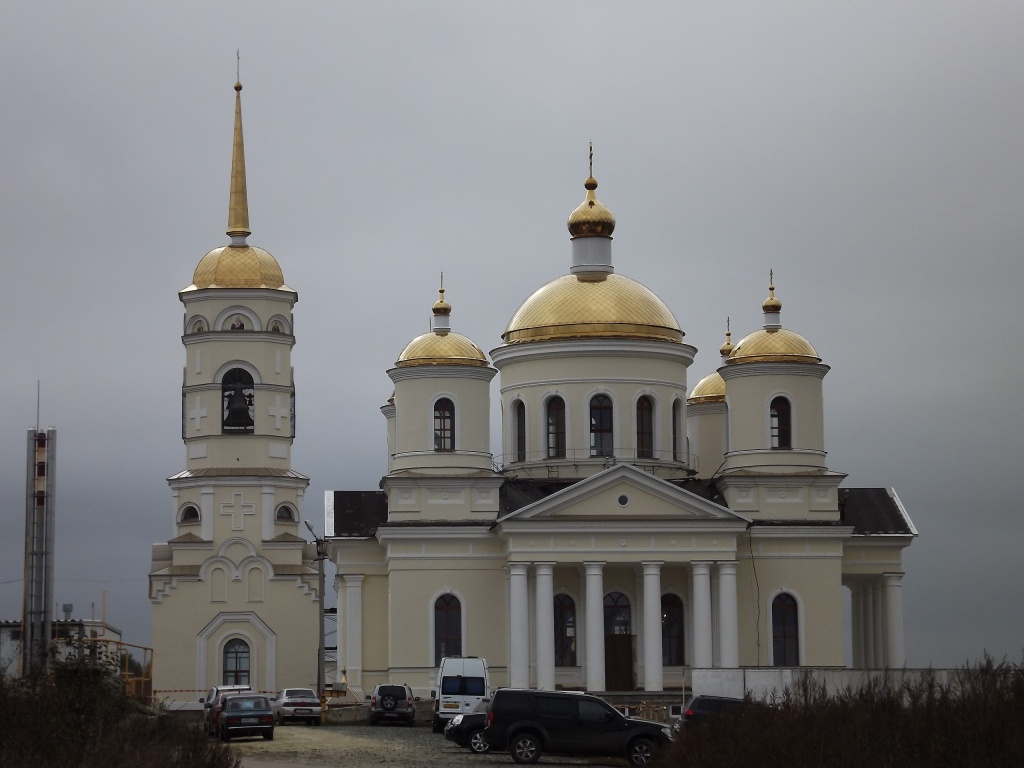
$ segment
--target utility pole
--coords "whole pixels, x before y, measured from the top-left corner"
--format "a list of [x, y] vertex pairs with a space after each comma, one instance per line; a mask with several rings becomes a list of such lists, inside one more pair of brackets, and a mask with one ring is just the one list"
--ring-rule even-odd
[[325, 561], [328, 557], [327, 544], [324, 538], [318, 536], [307, 519], [305, 525], [313, 536], [316, 546], [317, 554], [319, 583], [318, 592], [319, 605], [318, 624], [318, 642], [316, 692], [322, 699], [324, 688], [324, 657], [325, 631], [324, 620]]

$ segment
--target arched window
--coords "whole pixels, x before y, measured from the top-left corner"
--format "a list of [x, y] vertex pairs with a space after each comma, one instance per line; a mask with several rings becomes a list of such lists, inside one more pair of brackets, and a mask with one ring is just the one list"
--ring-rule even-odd
[[591, 456], [611, 457], [614, 453], [613, 442], [613, 411], [611, 399], [605, 395], [596, 395], [590, 402], [590, 430]]
[[783, 593], [777, 596], [772, 602], [773, 666], [799, 666], [798, 609], [796, 601], [791, 595]]
[[569, 667], [576, 666], [576, 620], [575, 603], [569, 595], [559, 594], [554, 597], [555, 664], [556, 667]]
[[252, 433], [254, 429], [254, 379], [245, 369], [236, 368], [228, 371], [224, 376], [222, 382], [222, 433]]
[[619, 592], [607, 593], [604, 599], [604, 626], [606, 635], [631, 635], [631, 609], [628, 597]]
[[180, 523], [196, 523], [200, 521], [200, 514], [198, 509], [193, 505], [187, 505], [182, 511], [180, 517]]
[[788, 399], [780, 396], [773, 399], [770, 406], [771, 449], [792, 449], [791, 426], [791, 405]]
[[449, 656], [457, 656], [462, 654], [461, 629], [461, 604], [456, 596], [449, 594], [441, 595], [435, 602], [434, 611], [434, 665], [438, 666], [442, 657]]
[[654, 409], [652, 400], [648, 396], [643, 396], [638, 399], [636, 409], [636, 422], [637, 426], [636, 443], [636, 452], [637, 458], [653, 458], [654, 454], [653, 415]]
[[275, 517], [278, 522], [295, 522], [297, 518], [291, 507], [286, 504], [284, 504], [277, 509]]
[[662, 595], [661, 602], [662, 624], [662, 662], [664, 666], [681, 666], [685, 664], [684, 629], [684, 616], [682, 600], [677, 596], [669, 593]]
[[434, 405], [434, 415], [433, 419], [434, 433], [434, 451], [454, 451], [454, 431], [455, 409], [453, 402], [447, 398], [440, 398]]
[[547, 403], [547, 458], [566, 458], [566, 439], [565, 404], [561, 397], [556, 396], [549, 399]]
[[681, 401], [675, 400], [672, 407], [672, 452], [674, 461], [682, 461], [681, 441], [680, 437], [681, 431]]
[[223, 653], [223, 685], [250, 685], [250, 650], [248, 644], [240, 639], [232, 639], [225, 645]]
[[520, 462], [526, 461], [526, 411], [524, 403], [519, 399], [514, 406], [515, 428], [515, 461]]

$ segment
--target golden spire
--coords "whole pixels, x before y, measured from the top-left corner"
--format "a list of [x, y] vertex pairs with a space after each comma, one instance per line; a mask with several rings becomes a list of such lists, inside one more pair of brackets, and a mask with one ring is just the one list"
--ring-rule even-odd
[[770, 270], [770, 283], [769, 287], [770, 295], [762, 304], [762, 309], [765, 314], [778, 313], [781, 311], [782, 304], [780, 300], [776, 298], [774, 292], [775, 288], [774, 283], [773, 270]]
[[243, 139], [240, 94], [243, 86], [237, 80], [234, 86], [236, 94], [232, 163], [229, 208], [229, 220], [226, 234], [232, 237], [232, 245], [245, 245], [245, 238], [250, 234], [248, 212]]
[[589, 176], [584, 183], [587, 194], [585, 200], [570, 215], [568, 222], [568, 228], [572, 237], [592, 237], [596, 236], [611, 237], [615, 227], [615, 218], [611, 211], [596, 199], [595, 189], [599, 186], [593, 175], [593, 149], [591, 141], [589, 155]]

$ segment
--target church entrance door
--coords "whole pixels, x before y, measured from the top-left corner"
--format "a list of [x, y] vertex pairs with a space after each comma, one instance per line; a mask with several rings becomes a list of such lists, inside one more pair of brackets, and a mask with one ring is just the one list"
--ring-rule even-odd
[[612, 634], [605, 636], [605, 686], [607, 691], [631, 691], [635, 689], [634, 667], [635, 651], [635, 636], [627, 634]]

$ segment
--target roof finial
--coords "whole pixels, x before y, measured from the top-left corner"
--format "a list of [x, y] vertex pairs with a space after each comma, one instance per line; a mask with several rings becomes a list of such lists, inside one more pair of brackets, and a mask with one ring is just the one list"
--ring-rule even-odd
[[593, 178], [593, 145], [592, 140], [589, 144], [589, 176]]
[[780, 300], [775, 297], [774, 275], [773, 270], [770, 270], [770, 281], [769, 290], [770, 294], [768, 298], [763, 301], [762, 308], [765, 315], [772, 315], [772, 318], [766, 318], [766, 326], [778, 327], [779, 320], [778, 315], [781, 310], [782, 305]]
[[[447, 316], [451, 314], [451, 305], [444, 299], [445, 290], [443, 286], [443, 272], [442, 270], [441, 275], [439, 291], [439, 297], [432, 307], [432, 312], [435, 317], [443, 316]], [[435, 325], [435, 331], [437, 328], [436, 323]]]
[[[246, 246], [246, 237], [250, 234], [248, 212], [243, 139], [240, 95], [242, 88], [240, 81], [236, 81], [234, 88], [236, 96], [229, 208], [229, 219], [227, 233], [232, 239], [232, 246]], [[240, 69], [240, 54], [238, 58], [238, 66]]]
[[731, 340], [731, 318], [727, 316], [727, 323], [726, 340], [720, 348], [720, 353], [723, 358], [727, 358], [733, 350], [733, 346]]
[[236, 49], [236, 82], [240, 82], [240, 49]]

